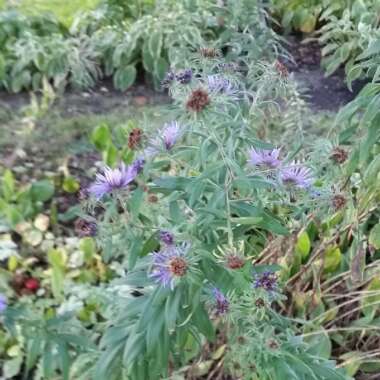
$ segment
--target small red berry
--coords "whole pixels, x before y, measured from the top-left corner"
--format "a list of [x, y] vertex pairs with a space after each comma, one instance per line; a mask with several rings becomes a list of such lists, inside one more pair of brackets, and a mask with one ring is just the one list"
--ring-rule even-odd
[[33, 292], [36, 292], [40, 287], [40, 283], [38, 279], [34, 278], [30, 278], [26, 280], [25, 279], [24, 286], [25, 288]]

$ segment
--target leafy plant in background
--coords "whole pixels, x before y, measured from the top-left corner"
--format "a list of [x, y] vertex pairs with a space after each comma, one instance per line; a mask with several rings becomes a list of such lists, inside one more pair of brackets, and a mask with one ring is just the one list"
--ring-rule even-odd
[[[16, 92], [29, 88], [38, 89], [41, 85], [44, 77], [57, 87], [69, 84], [78, 87], [91, 87], [103, 75], [112, 76], [115, 88], [125, 91], [135, 82], [140, 64], [157, 87], [169, 68], [169, 63], [174, 66], [188, 62], [193, 52], [206, 45], [205, 41], [212, 41], [212, 47], [229, 51], [231, 56], [245, 56], [249, 59], [258, 59], [264, 56], [272, 57], [282, 49], [277, 37], [269, 25], [264, 2], [240, 0], [236, 2], [227, 1], [219, 5], [206, 1], [180, 1], [162, 0], [154, 3], [136, 2], [127, 5], [116, 2], [103, 2], [95, 10], [83, 12], [74, 20], [69, 31], [51, 15], [31, 18], [19, 14], [14, 11], [2, 12], [3, 18], [0, 22], [4, 30], [5, 38], [0, 61], [0, 77], [2, 85], [9, 91]], [[45, 17], [52, 21], [44, 28], [34, 28], [33, 19], [39, 25], [43, 23]], [[12, 27], [13, 23], [17, 24], [20, 31]]]
[[10, 170], [6, 170], [2, 176], [1, 187], [2, 195], [0, 199], [0, 214], [13, 229], [18, 223], [34, 217], [42, 210], [43, 203], [51, 199], [54, 193], [54, 185], [48, 180], [43, 180], [35, 182], [23, 188], [18, 188], [12, 172]]
[[[327, 12], [320, 17], [326, 24], [320, 30], [319, 42], [323, 45], [322, 54], [323, 57], [322, 64], [325, 68], [327, 76], [336, 71], [340, 66], [344, 65], [346, 74], [349, 81], [363, 77], [365, 72], [365, 66], [356, 65], [357, 61], [367, 58], [373, 54], [369, 50], [369, 47], [374, 48], [374, 43], [379, 39], [378, 24], [378, 17], [380, 9], [378, 1], [366, 1], [356, 0], [348, 7], [344, 9], [341, 15], [335, 15], [331, 12]], [[367, 67], [369, 76], [373, 76], [376, 68], [372, 65]]]
[[292, 29], [306, 33], [314, 32], [317, 28], [319, 23], [328, 15], [335, 15], [339, 18], [346, 7], [350, 6], [351, 0], [324, 0], [320, 1], [316, 0], [292, 0], [288, 1], [280, 0], [273, 0], [274, 17], [280, 18], [282, 27], [289, 33]]

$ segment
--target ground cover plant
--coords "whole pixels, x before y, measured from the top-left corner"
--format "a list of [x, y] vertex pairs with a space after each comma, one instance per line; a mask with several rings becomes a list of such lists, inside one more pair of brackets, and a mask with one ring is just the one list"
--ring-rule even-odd
[[129, 5], [115, 1], [102, 1], [94, 11], [81, 11], [69, 26], [60, 22], [53, 14], [25, 15], [13, 9], [8, 10], [0, 13], [0, 25], [2, 44], [0, 59], [0, 79], [2, 87], [14, 93], [29, 88], [36, 89], [41, 88], [44, 77], [57, 88], [64, 88], [68, 85], [84, 88], [91, 87], [103, 76], [112, 76], [115, 88], [125, 90], [135, 82], [138, 68], [142, 65], [148, 77], [157, 87], [171, 64], [188, 59], [187, 52], [191, 49], [200, 48], [202, 39], [211, 39], [219, 49], [244, 49], [252, 58], [267, 55], [273, 55], [276, 49], [280, 49], [275, 33], [267, 26], [265, 9], [261, 5], [261, 1], [224, 2], [222, 6], [206, 1], [191, 2], [183, 1], [160, 0], [155, 2], [137, 2]]
[[[333, 379], [376, 379], [379, 375], [379, 249], [379, 173], [378, 86], [376, 78], [336, 115], [311, 111], [294, 78], [283, 63], [290, 58], [267, 23], [269, 11], [262, 2], [208, 2], [197, 8], [198, 2], [135, 2], [127, 5], [116, 1], [101, 3], [96, 12], [83, 14], [72, 26], [80, 35], [102, 44], [102, 57], [111, 60], [96, 67], [119, 71], [123, 67], [134, 73], [140, 62], [153, 83], [169, 93], [171, 101], [160, 107], [140, 107], [148, 101], [141, 95], [123, 102], [111, 113], [72, 115], [69, 104], [49, 79], [41, 79], [42, 92], [18, 115], [6, 109], [0, 116], [4, 133], [0, 135], [2, 164], [0, 187], [0, 346], [1, 376], [7, 379], [155, 379]], [[110, 18], [118, 26], [127, 18], [143, 43], [130, 55], [129, 37], [114, 51], [113, 37], [123, 34], [108, 27]], [[48, 38], [51, 29], [66, 43], [74, 32], [55, 22], [27, 25]], [[174, 38], [170, 32], [172, 8], [180, 12], [177, 20], [188, 31], [203, 30], [191, 41]], [[156, 61], [149, 56], [160, 40], [162, 44], [157, 59], [167, 60], [161, 76], [155, 76]], [[364, 69], [376, 66], [376, 51], [358, 64]], [[98, 93], [82, 93], [83, 99], [97, 99]], [[198, 21], [210, 17], [206, 33]], [[77, 57], [79, 64], [85, 64], [87, 55]], [[97, 91], [110, 97], [107, 86]], [[121, 66], [113, 67], [114, 58]], [[71, 45], [65, 52], [73, 54]], [[64, 81], [74, 78], [68, 73]]]

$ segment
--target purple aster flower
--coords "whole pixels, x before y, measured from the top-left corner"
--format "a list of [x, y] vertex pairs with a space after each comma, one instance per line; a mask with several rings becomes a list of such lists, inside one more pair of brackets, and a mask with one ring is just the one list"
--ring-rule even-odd
[[150, 158], [157, 154], [159, 150], [163, 148], [168, 151], [174, 146], [181, 134], [179, 124], [175, 121], [165, 124], [163, 129], [158, 132], [159, 136], [155, 138], [150, 140], [150, 147], [146, 148], [144, 152], [146, 156]]
[[277, 288], [277, 276], [276, 274], [272, 272], [267, 271], [260, 274], [257, 274], [254, 278], [254, 285], [253, 283], [254, 288], [261, 288], [265, 290], [270, 292], [276, 290]]
[[115, 190], [127, 188], [126, 187], [134, 180], [138, 173], [137, 168], [132, 165], [130, 166], [126, 166], [122, 163], [118, 168], [114, 169], [107, 167], [104, 168], [103, 173], [98, 173], [96, 176], [96, 180], [89, 188], [89, 192], [98, 199], [101, 199], [105, 194], [110, 193]]
[[162, 242], [169, 246], [174, 244], [174, 236], [171, 232], [167, 231], [160, 231], [159, 233], [159, 237]]
[[189, 249], [189, 245], [185, 243], [179, 246], [169, 245], [157, 252], [152, 252], [153, 260], [153, 265], [150, 277], [154, 279], [157, 283], [161, 283], [165, 287], [169, 286], [173, 291], [176, 281], [180, 278], [186, 275], [189, 268], [189, 262], [186, 257], [185, 257]]
[[213, 288], [213, 294], [215, 301], [215, 306], [214, 304], [216, 315], [219, 316], [226, 314], [229, 310], [229, 306], [230, 304], [228, 300], [225, 296], [219, 289], [215, 288]]
[[7, 299], [4, 295], [0, 294], [0, 313], [2, 313], [6, 310], [7, 306]]
[[192, 79], [193, 73], [191, 69], [188, 69], [181, 71], [178, 73], [177, 72], [176, 79], [177, 81], [182, 84], [186, 84], [190, 83]]
[[226, 78], [220, 75], [216, 74], [217, 75], [211, 75], [207, 77], [207, 84], [210, 91], [211, 92], [225, 94], [230, 96], [234, 96], [237, 94], [237, 90], [233, 84]]
[[292, 163], [291, 165], [282, 169], [280, 174], [281, 180], [284, 185], [293, 186], [304, 189], [309, 187], [313, 182], [312, 173], [310, 169], [296, 163]]
[[143, 169], [143, 167], [145, 163], [145, 160], [142, 158], [137, 158], [132, 164], [132, 166], [138, 175]]
[[164, 79], [163, 79], [161, 83], [163, 87], [167, 87], [171, 85], [171, 83], [175, 80], [176, 76], [174, 72], [171, 69], [166, 75]]
[[166, 150], [169, 150], [174, 146], [180, 135], [180, 129], [178, 123], [175, 121], [168, 124], [165, 124], [164, 128], [162, 132], [162, 139]]
[[248, 153], [249, 153], [249, 163], [255, 166], [262, 166], [273, 169], [278, 167], [281, 163], [280, 158], [279, 160], [280, 149], [275, 148], [277, 149], [268, 150], [251, 148]]

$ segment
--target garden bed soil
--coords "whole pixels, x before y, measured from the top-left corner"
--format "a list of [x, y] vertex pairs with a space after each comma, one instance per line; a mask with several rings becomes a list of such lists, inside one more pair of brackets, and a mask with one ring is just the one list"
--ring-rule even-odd
[[[320, 47], [317, 42], [303, 42], [299, 36], [288, 36], [288, 43], [286, 47], [294, 58], [294, 62], [287, 62], [286, 65], [300, 86], [306, 99], [313, 110], [322, 111], [337, 111], [342, 106], [353, 100], [364, 84], [363, 80], [354, 82], [352, 93], [347, 87], [343, 68], [336, 71], [333, 75], [326, 77], [320, 65], [321, 58]], [[147, 105], [168, 103], [170, 100], [166, 92], [155, 92], [152, 87], [143, 83], [142, 76], [137, 84], [124, 92], [113, 89], [112, 80], [107, 79], [99, 83], [92, 89], [81, 91], [70, 89], [56, 101], [55, 107], [59, 109], [63, 116], [73, 116], [81, 114], [103, 114], [127, 107], [141, 107]], [[0, 108], [7, 109], [13, 112], [21, 109], [29, 104], [30, 98], [29, 93], [10, 94], [0, 90]]]
[[340, 68], [330, 76], [326, 76], [321, 66], [321, 52], [320, 45], [315, 41], [304, 42], [300, 36], [291, 36], [287, 39], [289, 44], [287, 48], [294, 59], [294, 62], [288, 62], [286, 65], [302, 89], [305, 89], [304, 95], [308, 103], [314, 111], [337, 111], [343, 106], [353, 100], [366, 82], [364, 81], [354, 81], [352, 88], [352, 93], [348, 88], [345, 82], [345, 76], [344, 69]]
[[[62, 115], [68, 117], [83, 114], [105, 114], [127, 107], [141, 107], [147, 105], [156, 105], [168, 103], [169, 99], [167, 93], [154, 91], [151, 87], [141, 83], [136, 84], [124, 92], [113, 89], [112, 81], [107, 79], [98, 83], [94, 88], [82, 91], [73, 89], [70, 89], [61, 96], [57, 97], [54, 107], [59, 110]], [[4, 91], [0, 91], [0, 109], [11, 111], [16, 112], [29, 105], [30, 101], [30, 95], [26, 92], [15, 94], [11, 94]]]

